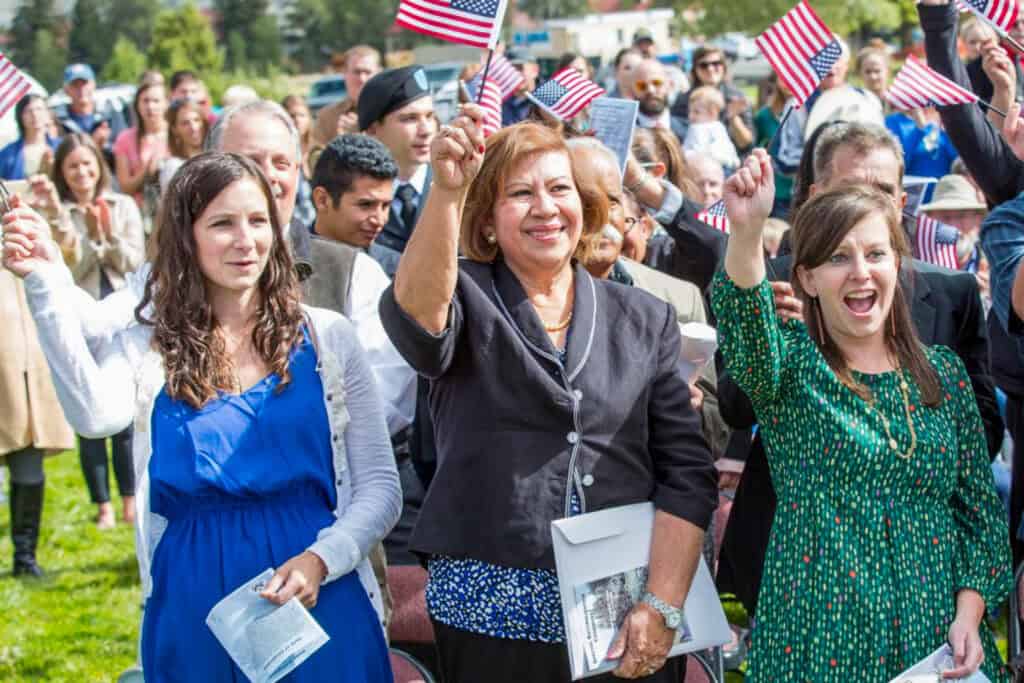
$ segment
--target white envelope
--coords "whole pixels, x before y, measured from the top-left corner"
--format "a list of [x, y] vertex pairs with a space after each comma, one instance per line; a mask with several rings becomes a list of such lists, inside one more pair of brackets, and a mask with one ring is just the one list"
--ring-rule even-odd
[[946, 680], [964, 683], [990, 683], [990, 679], [983, 673], [979, 671], [966, 678], [956, 679], [941, 679], [941, 673], [953, 667], [953, 654], [951, 648], [948, 643], [941, 646], [934, 652], [890, 681], [890, 683], [927, 683]]
[[[577, 680], [609, 671], [617, 666], [617, 662], [609, 661], [597, 668], [589, 669], [584, 651], [584, 644], [574, 637], [579, 628], [580, 611], [577, 607], [576, 586], [648, 565], [655, 512], [652, 502], [644, 502], [580, 515], [552, 522], [553, 545], [564, 616], [572, 679]], [[684, 605], [684, 618], [689, 628], [689, 639], [672, 647], [670, 657], [723, 645], [730, 640], [731, 634], [711, 576], [702, 557]]]

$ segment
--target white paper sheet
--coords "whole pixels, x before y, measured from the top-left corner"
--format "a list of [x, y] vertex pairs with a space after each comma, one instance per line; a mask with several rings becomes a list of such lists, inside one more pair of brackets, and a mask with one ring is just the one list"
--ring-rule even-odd
[[214, 606], [207, 617], [206, 623], [239, 668], [253, 683], [274, 683], [292, 671], [327, 642], [329, 637], [302, 604], [295, 597], [280, 607], [259, 596], [274, 572], [268, 569], [237, 589]]
[[617, 155], [620, 165], [620, 173], [624, 173], [626, 161], [631, 147], [637, 119], [638, 101], [607, 97], [599, 97], [590, 104], [590, 116], [589, 129], [594, 131], [596, 137]]
[[967, 678], [953, 679], [941, 679], [941, 673], [954, 667], [953, 653], [949, 644], [945, 644], [930, 655], [902, 673], [889, 683], [936, 683], [950, 681], [959, 681], [963, 683], [990, 683], [990, 679], [979, 671]]

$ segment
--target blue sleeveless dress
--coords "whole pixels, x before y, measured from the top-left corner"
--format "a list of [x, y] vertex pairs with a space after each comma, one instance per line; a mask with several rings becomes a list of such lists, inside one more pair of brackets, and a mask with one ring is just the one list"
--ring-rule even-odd
[[[149, 465], [151, 509], [169, 522], [154, 554], [152, 565], [153, 592], [145, 608], [142, 631], [142, 661], [147, 683], [246, 680], [205, 624], [206, 615], [217, 602], [266, 568], [276, 568], [312, 545], [319, 530], [333, 523], [336, 498], [329, 428], [315, 351], [307, 336], [290, 357], [291, 385], [278, 393], [279, 377], [271, 375], [240, 395], [224, 395], [198, 410], [161, 392], [155, 403], [152, 418], [153, 453]], [[389, 683], [393, 681], [382, 628], [355, 571], [322, 586], [312, 615], [332, 639], [283, 680], [293, 682], [331, 681]]]

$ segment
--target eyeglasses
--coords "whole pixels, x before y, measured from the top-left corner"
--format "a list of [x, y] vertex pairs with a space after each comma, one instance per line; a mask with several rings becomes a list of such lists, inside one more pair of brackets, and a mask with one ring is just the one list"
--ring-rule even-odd
[[666, 80], [654, 78], [656, 79], [634, 81], [633, 87], [636, 92], [641, 93], [647, 92], [650, 89], [656, 89], [664, 87], [666, 84]]
[[638, 222], [638, 219], [634, 217], [626, 217], [624, 220], [625, 225], [625, 229], [623, 233], [624, 236], [629, 234], [632, 229], [635, 228]]
[[714, 60], [710, 61], [706, 61], [700, 62], [696, 65], [700, 69], [724, 68], [725, 64], [723, 60]]

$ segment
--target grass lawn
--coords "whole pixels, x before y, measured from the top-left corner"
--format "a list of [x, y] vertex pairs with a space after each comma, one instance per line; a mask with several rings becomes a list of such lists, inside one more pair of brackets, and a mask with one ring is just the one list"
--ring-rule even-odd
[[[72, 681], [77, 682], [112, 681], [135, 661], [138, 630], [140, 593], [132, 527], [122, 524], [112, 531], [98, 532], [93, 525], [95, 508], [90, 502], [75, 452], [69, 452], [46, 459], [47, 482], [46, 497], [38, 559], [49, 577], [41, 581], [24, 581], [12, 578], [9, 509], [5, 502], [0, 508], [0, 681]], [[115, 499], [115, 508], [120, 510], [120, 501]]]

